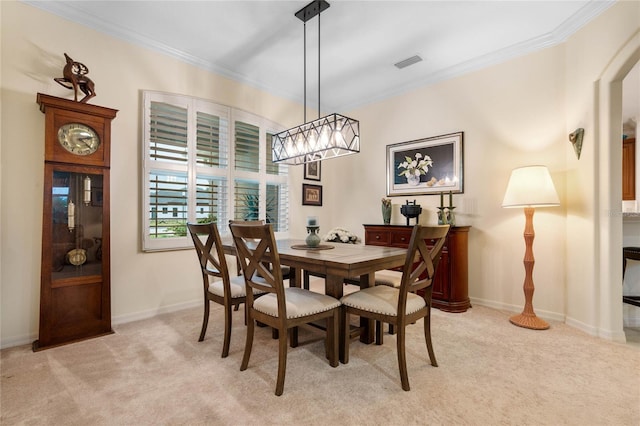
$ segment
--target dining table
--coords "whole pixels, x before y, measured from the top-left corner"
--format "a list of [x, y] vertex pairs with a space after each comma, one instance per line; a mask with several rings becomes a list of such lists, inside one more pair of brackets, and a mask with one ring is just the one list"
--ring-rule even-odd
[[[398, 267], [404, 264], [407, 252], [405, 248], [378, 246], [359, 244], [351, 244], [324, 242], [317, 247], [308, 247], [304, 240], [292, 239], [277, 239], [276, 243], [281, 265], [286, 265], [291, 269], [290, 286], [301, 287], [303, 271], [308, 271], [316, 275], [325, 276], [325, 294], [340, 299], [344, 294], [344, 281], [350, 278], [359, 278], [360, 288], [366, 288], [374, 285], [376, 271]], [[374, 341], [374, 331], [373, 321], [361, 317], [359, 330], [360, 341], [368, 344]], [[231, 236], [223, 239], [223, 248], [225, 253], [235, 256], [236, 252]], [[344, 362], [344, 327], [341, 323], [340, 332], [340, 360]]]

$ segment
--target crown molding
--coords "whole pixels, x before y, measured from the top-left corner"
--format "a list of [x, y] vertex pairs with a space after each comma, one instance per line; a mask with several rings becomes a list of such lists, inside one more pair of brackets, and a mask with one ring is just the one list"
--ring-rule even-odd
[[[341, 105], [322, 105], [322, 111], [346, 111], [406, 93], [413, 90], [473, 72], [540, 50], [562, 43], [587, 23], [616, 3], [616, 0], [592, 0], [552, 31], [543, 35], [472, 59], [435, 72], [408, 84], [396, 86], [368, 97], [361, 97], [355, 102], [348, 102]], [[74, 7], [74, 2], [66, 2], [23, 0], [21, 2], [46, 11], [70, 21], [75, 22], [124, 41], [161, 53], [183, 62], [264, 91], [302, 104], [302, 97], [253, 79], [224, 67], [210, 62], [174, 48], [117, 25], [103, 21], [100, 17], [86, 13]]]

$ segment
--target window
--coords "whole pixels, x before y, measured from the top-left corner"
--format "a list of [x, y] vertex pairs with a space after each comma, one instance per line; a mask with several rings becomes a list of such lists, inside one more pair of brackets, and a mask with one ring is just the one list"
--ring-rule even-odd
[[271, 135], [283, 128], [261, 117], [200, 99], [154, 92], [143, 92], [145, 123], [143, 133], [144, 166], [143, 177], [144, 206], [143, 219], [144, 226], [143, 247], [144, 251], [189, 248], [193, 245], [187, 234], [186, 224], [190, 221], [197, 222], [215, 221], [222, 236], [229, 233], [228, 219], [243, 220], [261, 219], [273, 224], [276, 234], [288, 231], [288, 169], [286, 165], [274, 164], [271, 160]]

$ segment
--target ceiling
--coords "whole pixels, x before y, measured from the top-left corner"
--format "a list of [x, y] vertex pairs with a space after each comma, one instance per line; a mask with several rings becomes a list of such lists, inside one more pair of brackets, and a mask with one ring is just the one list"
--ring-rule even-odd
[[[610, 1], [374, 1], [329, 0], [330, 7], [321, 14], [321, 104], [323, 112], [344, 112], [356, 107], [472, 71], [563, 42], [570, 35], [612, 5]], [[287, 98], [303, 102], [304, 24], [293, 14], [308, 4], [309, 0], [289, 1], [29, 1], [24, 2], [110, 35], [178, 58], [184, 61]], [[307, 21], [307, 106], [318, 106], [318, 17]], [[424, 60], [403, 69], [397, 69], [393, 64], [418, 54]]]

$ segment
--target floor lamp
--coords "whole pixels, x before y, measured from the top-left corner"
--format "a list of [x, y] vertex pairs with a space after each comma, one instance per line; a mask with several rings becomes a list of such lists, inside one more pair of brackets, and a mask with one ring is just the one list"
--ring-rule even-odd
[[517, 168], [512, 171], [502, 204], [506, 208], [524, 208], [525, 218], [525, 225], [524, 236], [526, 249], [524, 258], [525, 278], [523, 287], [525, 296], [525, 304], [523, 312], [510, 318], [510, 322], [518, 326], [531, 329], [542, 330], [549, 328], [549, 324], [535, 315], [532, 302], [534, 290], [534, 285], [532, 276], [534, 263], [534, 259], [532, 247], [535, 234], [533, 226], [533, 215], [536, 207], [550, 207], [559, 205], [559, 199], [549, 172], [546, 166], [528, 166]]

